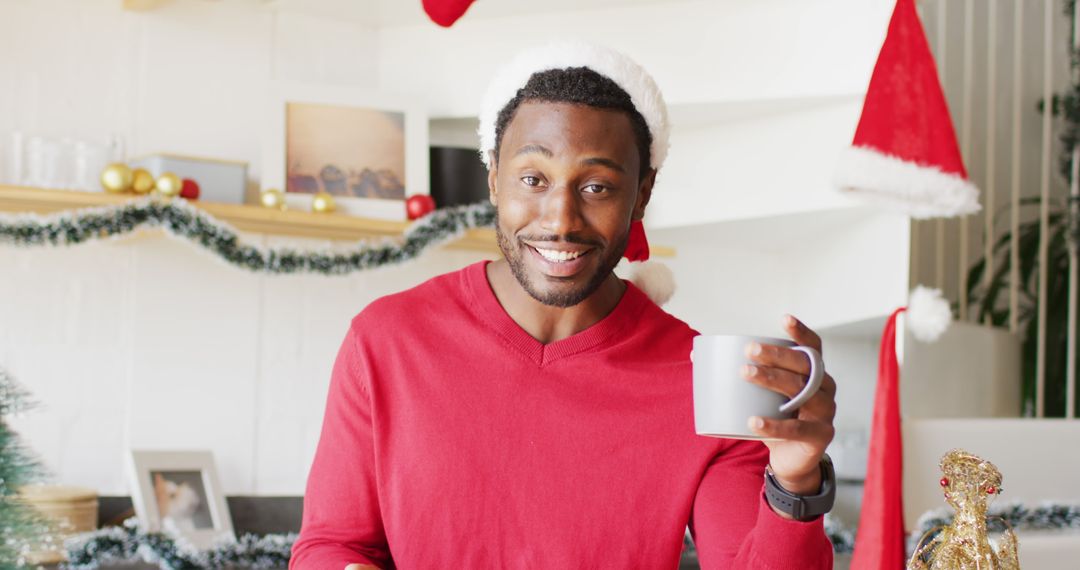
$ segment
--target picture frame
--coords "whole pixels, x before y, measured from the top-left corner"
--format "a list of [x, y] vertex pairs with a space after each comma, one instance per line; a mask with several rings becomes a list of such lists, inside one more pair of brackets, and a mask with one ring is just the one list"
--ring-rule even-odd
[[287, 207], [310, 212], [314, 192], [323, 190], [332, 193], [338, 212], [361, 217], [400, 221], [406, 220], [405, 198], [415, 194], [429, 194], [428, 117], [423, 105], [415, 98], [366, 88], [274, 83], [270, 90], [260, 172], [262, 189], [275, 188], [284, 192]]
[[235, 536], [228, 506], [220, 485], [212, 453], [208, 451], [130, 450], [129, 459], [129, 474], [131, 482], [133, 504], [137, 518], [148, 531], [163, 532], [185, 540], [198, 549], [207, 549], [223, 541], [235, 541]]

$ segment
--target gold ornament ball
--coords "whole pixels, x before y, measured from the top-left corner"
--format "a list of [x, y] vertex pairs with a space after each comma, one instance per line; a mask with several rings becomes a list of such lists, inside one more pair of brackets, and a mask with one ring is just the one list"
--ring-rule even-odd
[[134, 192], [138, 194], [146, 194], [152, 191], [155, 186], [155, 181], [151, 173], [145, 169], [139, 168], [132, 171], [132, 178], [131, 187]]
[[312, 201], [312, 211], [318, 213], [333, 213], [336, 209], [336, 205], [332, 195], [323, 191], [315, 194]]
[[265, 208], [284, 210], [286, 206], [284, 194], [279, 190], [275, 188], [269, 188], [264, 190], [260, 194], [260, 202]]
[[127, 191], [131, 186], [133, 182], [133, 172], [127, 165], [120, 163], [113, 163], [106, 166], [101, 175], [101, 183], [105, 190], [111, 193], [122, 193]]
[[174, 197], [180, 194], [182, 187], [182, 180], [175, 174], [170, 172], [166, 172], [159, 177], [156, 182], [156, 188], [159, 193], [168, 197]]

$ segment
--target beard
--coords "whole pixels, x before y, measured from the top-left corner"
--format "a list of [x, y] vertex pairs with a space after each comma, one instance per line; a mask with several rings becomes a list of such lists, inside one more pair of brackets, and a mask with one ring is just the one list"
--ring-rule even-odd
[[533, 241], [561, 241], [583, 245], [590, 245], [593, 249], [586, 255], [596, 255], [600, 257], [600, 263], [591, 275], [579, 275], [559, 281], [568, 286], [546, 291], [538, 282], [546, 277], [540, 276], [532, 277], [526, 265], [525, 257], [528, 253], [520, 235], [512, 239], [503, 232], [498, 220], [498, 212], [496, 208], [496, 236], [499, 247], [507, 261], [513, 275], [522, 288], [535, 300], [545, 305], [566, 308], [577, 305], [593, 294], [611, 274], [625, 252], [629, 236], [629, 228], [612, 244], [608, 247], [597, 241], [581, 239], [571, 234], [564, 236], [522, 236]]

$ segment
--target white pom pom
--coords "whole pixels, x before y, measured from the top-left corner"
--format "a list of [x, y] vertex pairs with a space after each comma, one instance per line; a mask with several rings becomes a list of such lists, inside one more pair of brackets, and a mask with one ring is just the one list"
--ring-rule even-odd
[[935, 342], [945, 331], [951, 322], [952, 314], [948, 301], [944, 299], [941, 290], [918, 286], [911, 292], [906, 312], [906, 323], [915, 338], [924, 342]]
[[641, 290], [655, 303], [661, 306], [671, 299], [675, 291], [675, 281], [673, 273], [669, 267], [663, 263], [652, 261], [630, 263], [630, 281]]

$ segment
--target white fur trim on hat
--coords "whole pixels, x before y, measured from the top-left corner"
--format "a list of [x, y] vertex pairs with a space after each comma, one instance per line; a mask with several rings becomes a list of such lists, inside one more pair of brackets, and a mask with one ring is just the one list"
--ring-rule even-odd
[[560, 42], [524, 51], [498, 72], [490, 84], [484, 98], [479, 118], [480, 153], [482, 161], [487, 165], [495, 145], [495, 127], [498, 114], [536, 72], [575, 67], [586, 67], [612, 80], [630, 95], [633, 104], [645, 120], [652, 138], [650, 167], [658, 170], [663, 163], [668, 150], [670, 129], [666, 105], [659, 89], [652, 77], [638, 64], [623, 54], [605, 47], [583, 42]]
[[662, 306], [668, 302], [674, 294], [676, 285], [673, 271], [665, 264], [654, 261], [630, 262], [630, 281], [657, 305]]
[[842, 191], [906, 214], [918, 219], [964, 215], [979, 211], [978, 190], [970, 181], [958, 175], [947, 173], [933, 166], [925, 166], [883, 153], [873, 148], [852, 146], [845, 149], [841, 155], [835, 175], [835, 183]]
[[952, 321], [952, 313], [948, 302], [943, 296], [941, 290], [928, 288], [923, 286], [917, 286], [910, 294], [906, 315], [907, 325], [915, 338], [923, 342], [934, 342], [946, 331]]

